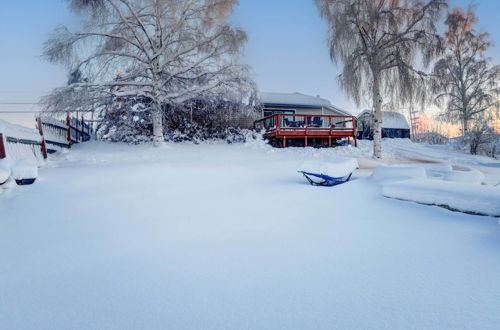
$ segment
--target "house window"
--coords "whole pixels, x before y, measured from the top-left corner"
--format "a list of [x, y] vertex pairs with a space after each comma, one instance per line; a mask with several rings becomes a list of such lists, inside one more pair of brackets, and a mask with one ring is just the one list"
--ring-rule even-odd
[[263, 112], [264, 117], [273, 116], [271, 115], [280, 114], [295, 114], [295, 110], [284, 110], [268, 109], [264, 108], [263, 111]]

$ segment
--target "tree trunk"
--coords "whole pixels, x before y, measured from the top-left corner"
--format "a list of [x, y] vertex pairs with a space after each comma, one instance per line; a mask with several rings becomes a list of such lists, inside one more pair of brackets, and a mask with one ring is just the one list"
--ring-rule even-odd
[[374, 147], [373, 156], [378, 159], [382, 158], [382, 110], [381, 105], [382, 107], [382, 102], [380, 92], [380, 77], [378, 72], [373, 71], [373, 90], [372, 88], [373, 96], [374, 120], [374, 131], [373, 135], [374, 143]]
[[156, 108], [153, 112], [152, 116], [153, 124], [153, 142], [154, 146], [160, 146], [162, 145], [164, 141], [163, 126], [162, 114], [159, 108]]

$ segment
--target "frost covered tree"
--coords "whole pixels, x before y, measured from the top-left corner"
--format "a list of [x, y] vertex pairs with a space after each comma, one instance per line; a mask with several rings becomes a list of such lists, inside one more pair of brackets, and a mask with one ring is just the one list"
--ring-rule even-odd
[[377, 159], [382, 157], [381, 139], [382, 109], [383, 96], [389, 97], [389, 102], [394, 106], [407, 103], [411, 98], [422, 98], [425, 88], [424, 73], [416, 68], [416, 59], [421, 58], [423, 66], [428, 66], [440, 49], [440, 39], [436, 33], [436, 25], [446, 4], [446, 0], [430, 0], [426, 1], [410, 0], [315, 0], [323, 18], [325, 18], [329, 26], [328, 44], [330, 49], [330, 56], [333, 62], [343, 64], [343, 72], [339, 77], [340, 85], [353, 100], [359, 105], [364, 95], [370, 95], [375, 112], [374, 155]]
[[[444, 57], [435, 63], [434, 72], [435, 77], [434, 88], [437, 95], [436, 102], [439, 106], [445, 104], [445, 111], [442, 118], [454, 123], [459, 122], [462, 127], [462, 133], [464, 137], [469, 133], [471, 121], [482, 118], [484, 113], [499, 106], [498, 102], [500, 70], [499, 66], [492, 66], [489, 59], [484, 55], [490, 44], [487, 33], [477, 33], [474, 28], [477, 19], [471, 7], [465, 12], [458, 7], [448, 14], [446, 24], [448, 28], [446, 34], [446, 47]], [[475, 124], [474, 135], [479, 131]], [[479, 127], [484, 126], [480, 123]]]
[[84, 29], [72, 32], [64, 26], [57, 28], [53, 35], [45, 44], [44, 56], [51, 62], [66, 64], [70, 72], [77, 72], [87, 80], [75, 79], [68, 86], [56, 90], [43, 101], [47, 110], [71, 107], [69, 100], [76, 101], [79, 95], [86, 95], [78, 103], [87, 105], [102, 103], [98, 108], [105, 109], [118, 99], [144, 100], [143, 109], [151, 116], [154, 145], [164, 142], [163, 119], [169, 106], [182, 103], [187, 100], [215, 89], [225, 88], [235, 90], [250, 84], [248, 68], [239, 64], [238, 59], [242, 47], [246, 40], [246, 32], [228, 25], [226, 18], [237, 1], [233, 0], [68, 0], [71, 8], [81, 14], [85, 20]]

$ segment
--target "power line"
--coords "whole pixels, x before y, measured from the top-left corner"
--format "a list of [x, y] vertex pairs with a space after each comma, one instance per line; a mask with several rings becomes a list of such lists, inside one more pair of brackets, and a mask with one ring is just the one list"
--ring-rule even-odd
[[24, 111], [26, 110], [18, 111], [8, 111], [0, 110], [0, 113], [14, 114], [21, 113], [40, 113], [41, 111], [42, 110]]
[[0, 102], [0, 105], [37, 105], [40, 103], [34, 102]]

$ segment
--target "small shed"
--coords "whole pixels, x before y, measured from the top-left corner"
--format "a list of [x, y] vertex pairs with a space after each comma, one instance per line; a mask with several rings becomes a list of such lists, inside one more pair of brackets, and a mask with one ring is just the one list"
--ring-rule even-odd
[[[382, 138], [410, 138], [410, 127], [404, 115], [396, 112], [382, 111]], [[373, 110], [364, 110], [357, 117], [358, 121], [357, 122], [358, 139], [373, 139], [374, 131], [374, 114]]]

